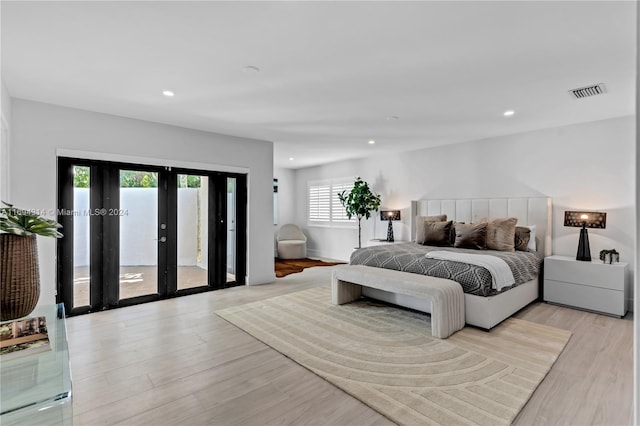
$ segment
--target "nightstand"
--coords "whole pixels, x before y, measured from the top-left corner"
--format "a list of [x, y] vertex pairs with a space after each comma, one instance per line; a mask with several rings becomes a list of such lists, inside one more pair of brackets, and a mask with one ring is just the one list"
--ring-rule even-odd
[[624, 263], [605, 264], [600, 261], [578, 261], [570, 257], [553, 255], [544, 259], [544, 297], [545, 301], [622, 317], [626, 314], [628, 290], [627, 276], [628, 264]]
[[365, 244], [367, 247], [380, 245], [393, 244], [399, 244], [406, 243], [409, 241], [403, 240], [395, 240], [392, 242], [390, 242], [384, 239], [374, 239], [367, 241]]

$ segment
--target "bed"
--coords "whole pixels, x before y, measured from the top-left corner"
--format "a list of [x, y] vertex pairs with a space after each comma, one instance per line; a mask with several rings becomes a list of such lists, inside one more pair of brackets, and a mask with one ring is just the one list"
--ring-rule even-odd
[[[535, 225], [535, 252], [501, 252], [423, 246], [414, 242], [377, 246], [360, 249], [352, 254], [350, 264], [366, 265], [404, 272], [409, 272], [450, 279], [460, 283], [464, 291], [465, 323], [485, 329], [490, 329], [539, 297], [541, 271], [543, 258], [551, 254], [551, 222], [552, 214], [551, 199], [544, 197], [529, 198], [455, 199], [433, 199], [412, 201], [409, 226], [412, 239], [416, 234], [415, 216], [433, 216], [447, 214], [447, 219], [456, 222], [475, 223], [486, 217], [495, 218], [516, 217], [519, 225]], [[426, 259], [426, 252], [434, 250], [491, 254], [500, 257], [511, 267], [516, 283], [499, 291], [481, 282], [491, 281], [491, 276], [487, 270], [478, 265], [466, 265], [454, 262]], [[431, 307], [428, 301], [401, 294], [370, 288], [363, 288], [362, 294], [367, 297], [430, 313]]]

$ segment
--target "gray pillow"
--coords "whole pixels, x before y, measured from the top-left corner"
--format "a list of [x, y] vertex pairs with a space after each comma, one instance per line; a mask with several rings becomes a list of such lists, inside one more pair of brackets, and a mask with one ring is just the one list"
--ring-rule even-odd
[[453, 221], [443, 221], [441, 222], [425, 222], [424, 229], [425, 227], [425, 240], [424, 244], [434, 246], [450, 246], [450, 234]]
[[416, 230], [415, 241], [419, 244], [425, 244], [425, 223], [430, 222], [442, 222], [447, 220], [446, 214], [441, 215], [433, 216], [416, 216], [415, 221], [416, 227], [415, 225]]
[[455, 230], [456, 232], [456, 236], [454, 244], [454, 247], [460, 248], [481, 249], [485, 249], [486, 243], [487, 223], [481, 223], [477, 224], [456, 224]]

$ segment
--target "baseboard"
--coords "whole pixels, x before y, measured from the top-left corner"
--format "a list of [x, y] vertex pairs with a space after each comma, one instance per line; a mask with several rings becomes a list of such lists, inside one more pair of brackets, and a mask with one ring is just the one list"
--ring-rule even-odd
[[255, 285], [259, 285], [272, 283], [276, 281], [275, 271], [271, 274], [265, 274], [257, 277], [247, 276], [246, 283], [251, 286]]
[[348, 263], [350, 259], [337, 259], [333, 257], [325, 255], [323, 255], [319, 250], [309, 249], [308, 247], [307, 252], [307, 257], [319, 259], [327, 261], [342, 262]]
[[308, 257], [323, 257], [319, 251], [317, 250], [307, 248], [307, 253]]

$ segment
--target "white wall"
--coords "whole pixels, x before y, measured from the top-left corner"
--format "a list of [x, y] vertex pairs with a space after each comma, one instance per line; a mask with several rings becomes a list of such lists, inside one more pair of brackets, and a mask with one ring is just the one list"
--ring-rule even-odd
[[[636, 238], [636, 247], [635, 270], [640, 269], [640, 211], [637, 204], [640, 200], [640, 186], [638, 183], [640, 180], [640, 149], [637, 148], [640, 143], [640, 123], [636, 118], [635, 152], [636, 164], [635, 183], [635, 200], [636, 230], [635, 234]], [[637, 320], [634, 323], [634, 420], [633, 424], [637, 424], [640, 420], [640, 373], [638, 370], [640, 367], [640, 327]], [[637, 63], [636, 70], [636, 116], [640, 110], [640, 43], [636, 43], [636, 59]], [[634, 294], [638, 294], [640, 290], [640, 279], [639, 274], [635, 274], [634, 289]], [[640, 31], [637, 24], [640, 23], [640, 7], [636, 7], [636, 29], [637, 35], [636, 40], [640, 35]], [[639, 312], [639, 298], [634, 298], [634, 312]]]
[[278, 228], [285, 224], [292, 223], [296, 220], [295, 203], [295, 199], [296, 175], [294, 170], [278, 168], [274, 170], [274, 178], [278, 180], [279, 187], [278, 198], [279, 207], [278, 208]]
[[[198, 188], [179, 188], [177, 200], [178, 206], [178, 233], [177, 237], [178, 248], [177, 253], [178, 257], [177, 261], [179, 266], [195, 266], [197, 262], [198, 230]], [[140, 265], [143, 263], [137, 263], [133, 260], [129, 260], [129, 264]], [[153, 234], [156, 234], [156, 227]]]
[[[247, 275], [249, 284], [260, 284], [275, 280], [272, 255], [273, 225], [271, 215], [264, 215], [264, 210], [272, 207], [273, 143], [205, 132], [29, 101], [13, 98], [12, 103], [12, 142], [10, 156], [11, 179], [10, 184], [11, 200], [16, 206], [27, 209], [51, 209], [56, 207], [56, 151], [60, 149], [157, 159], [167, 166], [188, 163], [211, 165], [212, 169], [221, 164], [249, 170]], [[55, 240], [48, 238], [39, 238], [39, 255], [42, 287], [40, 303], [53, 303], [55, 299]]]
[[274, 171], [274, 178], [278, 180], [278, 216], [277, 225], [274, 226], [274, 251], [275, 249], [275, 237], [282, 225], [298, 222], [296, 216], [296, 174], [294, 170], [288, 169], [276, 168]]
[[0, 200], [8, 201], [10, 197], [9, 190], [9, 157], [10, 147], [11, 99], [3, 79], [0, 78], [1, 93], [0, 102]]
[[[563, 214], [565, 210], [590, 209], [607, 212], [607, 228], [589, 230], [592, 257], [596, 258], [602, 248], [616, 248], [621, 254], [621, 261], [633, 263], [635, 247], [634, 236], [635, 222], [634, 117], [629, 116], [601, 121], [530, 132], [422, 150], [341, 162], [328, 165], [296, 170], [296, 223], [301, 224], [310, 238], [308, 244], [311, 255], [347, 260], [357, 240], [357, 229], [309, 227], [306, 221], [306, 186], [308, 181], [348, 176], [360, 176], [382, 195], [382, 206], [403, 209], [409, 208], [411, 200], [423, 198], [460, 198], [549, 196], [553, 199], [553, 253], [575, 256], [578, 240], [578, 229], [563, 227]], [[363, 225], [363, 241], [376, 237], [384, 236], [379, 224], [371, 220]], [[408, 218], [403, 216], [404, 225], [394, 224], [395, 239], [408, 239]]]

